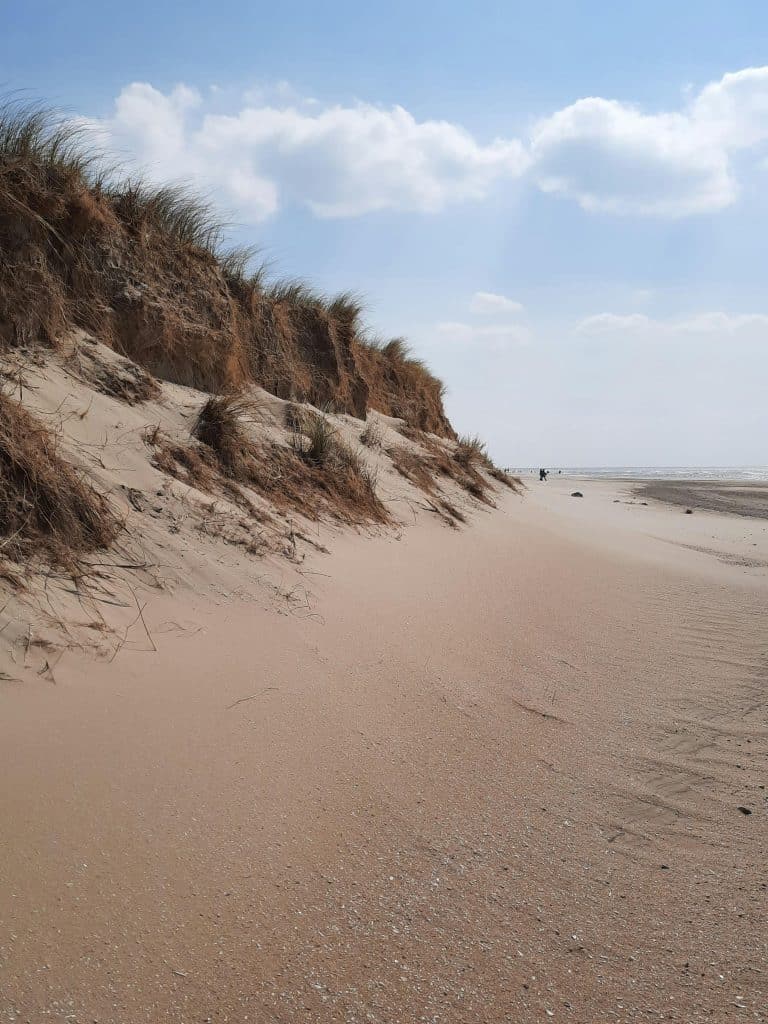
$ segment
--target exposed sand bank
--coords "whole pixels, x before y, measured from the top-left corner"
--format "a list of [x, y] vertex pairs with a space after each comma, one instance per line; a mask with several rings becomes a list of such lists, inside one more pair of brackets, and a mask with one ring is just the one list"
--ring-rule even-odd
[[56, 686], [33, 674], [0, 688], [0, 1011], [8, 1020], [369, 1022], [692, 1021], [762, 1020], [767, 1000], [765, 854], [768, 843], [765, 614], [768, 597], [768, 522], [642, 505], [627, 485], [556, 480], [475, 516], [471, 527], [453, 533], [425, 514], [402, 535], [334, 537], [333, 554], [282, 567], [262, 599], [238, 602], [231, 587], [215, 606], [187, 593], [157, 597], [144, 611], [156, 652], [122, 649], [110, 665], [65, 654], [56, 667]]
[[757, 482], [746, 484], [744, 482], [678, 481], [659, 480], [645, 483], [637, 487], [636, 492], [641, 497], [665, 502], [672, 505], [755, 518], [768, 519], [768, 483]]

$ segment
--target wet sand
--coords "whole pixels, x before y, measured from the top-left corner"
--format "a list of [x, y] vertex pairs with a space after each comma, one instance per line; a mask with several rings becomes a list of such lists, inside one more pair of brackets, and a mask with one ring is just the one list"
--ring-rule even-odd
[[423, 519], [399, 536], [335, 538], [333, 554], [303, 567], [304, 595], [246, 604], [165, 597], [144, 611], [158, 652], [123, 650], [111, 665], [66, 655], [56, 667], [56, 684], [27, 677], [0, 687], [0, 1020], [102, 1022], [358, 1022], [697, 1021], [764, 1020], [768, 998], [765, 856], [768, 840], [765, 619], [768, 599], [768, 534], [765, 521], [640, 504], [626, 484], [580, 483], [583, 499], [570, 498], [573, 481], [536, 485], [456, 533]]
[[656, 480], [638, 485], [635, 490], [636, 494], [643, 499], [659, 501], [670, 505], [747, 517], [768, 519], [768, 483], [758, 482], [753, 483], [735, 482]]

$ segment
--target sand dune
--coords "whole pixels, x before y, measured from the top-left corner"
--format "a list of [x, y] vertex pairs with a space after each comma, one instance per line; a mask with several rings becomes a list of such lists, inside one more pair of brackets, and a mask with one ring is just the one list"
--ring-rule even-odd
[[[0, 864], [0, 1008], [8, 1020], [139, 1021], [576, 1021], [764, 1019], [767, 996], [764, 862], [768, 828], [766, 796], [765, 629], [768, 547], [765, 523], [641, 506], [611, 484], [584, 485], [584, 500], [570, 499], [568, 481], [557, 481], [475, 516], [471, 528], [450, 532], [426, 514], [403, 533], [334, 537], [332, 555], [314, 555], [253, 598], [158, 595], [144, 611], [156, 652], [122, 649], [109, 665], [68, 653], [56, 665], [56, 686], [38, 676], [0, 689], [3, 849]], [[751, 548], [752, 564], [722, 559]]]

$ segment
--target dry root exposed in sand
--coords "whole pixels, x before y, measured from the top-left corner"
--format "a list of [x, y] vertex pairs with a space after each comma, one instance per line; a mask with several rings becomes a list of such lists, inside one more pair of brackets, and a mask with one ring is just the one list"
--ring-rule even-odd
[[96, 491], [75, 468], [57, 453], [55, 435], [16, 401], [0, 392], [0, 557], [20, 563], [37, 555], [69, 570], [77, 568], [78, 558], [89, 551], [108, 547], [119, 534], [121, 523], [105, 498]]
[[223, 492], [238, 504], [246, 506], [260, 516], [241, 488], [250, 488], [279, 508], [298, 512], [311, 520], [324, 513], [348, 523], [385, 522], [389, 516], [376, 493], [375, 478], [362, 461], [338, 436], [326, 417], [301, 411], [301, 425], [295, 419], [290, 446], [271, 441], [253, 441], [248, 434], [243, 421], [254, 406], [241, 397], [225, 395], [211, 397], [203, 406], [192, 428], [197, 444], [176, 444], [159, 431], [149, 431], [145, 439], [155, 450], [154, 464], [160, 469], [207, 493]]

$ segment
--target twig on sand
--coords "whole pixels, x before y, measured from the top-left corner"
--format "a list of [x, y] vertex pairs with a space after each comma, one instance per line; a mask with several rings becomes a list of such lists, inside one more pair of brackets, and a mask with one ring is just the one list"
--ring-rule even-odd
[[127, 642], [129, 633], [132, 627], [140, 620], [144, 629], [147, 638], [151, 646], [152, 651], [157, 652], [157, 648], [147, 626], [143, 613], [146, 603], [141, 605], [135, 592], [131, 588], [131, 592], [138, 611], [137, 616], [126, 627], [122, 638], [120, 638], [109, 660], [110, 663], [115, 660], [116, 656]]
[[143, 613], [146, 603], [141, 606], [135, 593], [133, 594], [139, 613], [139, 615], [147, 637], [151, 645], [153, 651], [157, 652], [157, 648], [153, 640], [145, 621]]
[[276, 691], [278, 688], [274, 686], [268, 686], [253, 694], [240, 698], [229, 705], [228, 705], [226, 709], [230, 709], [242, 703], [255, 699], [269, 691]]
[[508, 698], [518, 707], [527, 713], [535, 715], [547, 720], [553, 720], [562, 723], [563, 719], [552, 713], [542, 711], [523, 702], [513, 697]]

